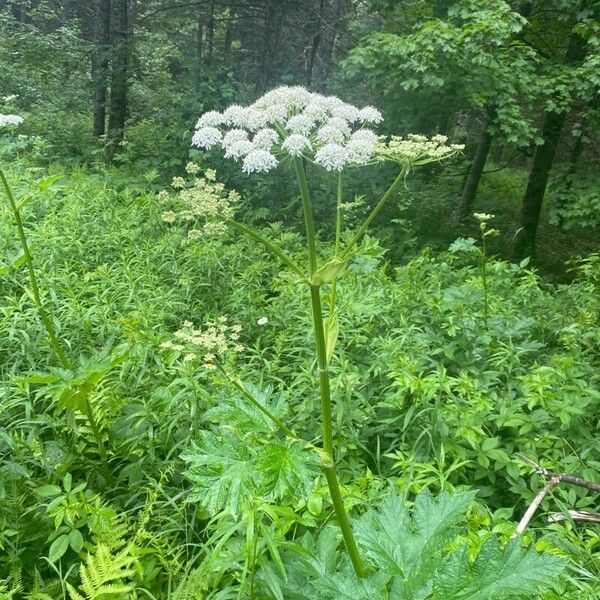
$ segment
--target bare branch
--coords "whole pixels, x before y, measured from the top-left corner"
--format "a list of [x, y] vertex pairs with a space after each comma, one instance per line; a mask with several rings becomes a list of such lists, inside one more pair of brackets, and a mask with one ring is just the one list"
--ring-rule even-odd
[[513, 537], [522, 534], [533, 517], [535, 513], [546, 496], [561, 480], [557, 477], [552, 477], [548, 483], [538, 493], [523, 516], [517, 527]]

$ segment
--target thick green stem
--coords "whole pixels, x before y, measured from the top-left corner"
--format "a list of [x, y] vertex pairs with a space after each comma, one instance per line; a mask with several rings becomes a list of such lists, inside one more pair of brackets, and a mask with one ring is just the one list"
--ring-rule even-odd
[[313, 319], [316, 341], [321, 401], [323, 449], [326, 454], [331, 460], [331, 464], [324, 467], [325, 474], [334, 508], [346, 547], [357, 576], [362, 578], [366, 574], [343, 502], [334, 464], [335, 459], [333, 441], [332, 407], [329, 376], [320, 295], [320, 290], [318, 286], [310, 286]]
[[369, 226], [406, 177], [406, 171], [403, 169], [373, 209], [368, 217], [359, 229], [341, 255], [342, 259], [347, 258], [352, 251], [354, 247], [360, 240]]
[[[320, 286], [310, 285], [311, 304], [316, 345], [321, 402], [323, 450], [327, 457], [327, 463], [323, 467], [337, 519], [341, 530], [344, 543], [357, 577], [365, 577], [366, 573], [351, 527], [347, 513], [344, 506], [335, 469], [335, 457], [333, 441], [332, 407], [326, 345], [320, 291]], [[298, 180], [303, 202], [309, 258], [309, 278], [311, 279], [317, 267], [316, 240], [310, 196], [303, 165], [301, 158], [296, 158], [295, 163]]]
[[0, 176], [6, 193], [8, 197], [11, 208], [17, 227], [20, 242], [24, 255], [28, 271], [33, 298], [39, 316], [49, 336], [51, 345], [59, 361], [64, 368], [69, 368], [69, 363], [58, 339], [54, 325], [45, 309], [41, 299], [37, 278], [33, 265], [33, 259], [29, 248], [21, 215], [7, 180], [1, 168], [0, 170]]

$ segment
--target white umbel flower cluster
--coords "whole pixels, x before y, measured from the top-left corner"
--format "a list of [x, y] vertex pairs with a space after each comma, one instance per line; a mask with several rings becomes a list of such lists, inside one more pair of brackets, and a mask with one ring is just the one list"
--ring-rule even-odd
[[219, 145], [223, 149], [225, 157], [243, 161], [243, 169], [246, 173], [267, 172], [276, 167], [280, 159], [286, 156], [297, 157], [303, 156], [330, 171], [340, 171], [347, 166], [367, 164], [373, 160], [377, 137], [373, 131], [365, 126], [379, 124], [383, 119], [381, 113], [372, 106], [360, 108], [351, 105], [334, 96], [326, 96], [311, 92], [300, 86], [293, 87], [283, 86], [270, 91], [249, 106], [232, 105], [223, 112], [209, 111], [199, 118], [191, 145], [207, 150]]
[[23, 122], [23, 118], [17, 115], [10, 114], [6, 115], [0, 114], [0, 128], [4, 127], [8, 125], [19, 125]]

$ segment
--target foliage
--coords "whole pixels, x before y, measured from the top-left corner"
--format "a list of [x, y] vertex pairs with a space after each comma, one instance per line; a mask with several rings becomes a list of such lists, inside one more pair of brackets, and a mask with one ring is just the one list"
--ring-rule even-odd
[[561, 559], [522, 548], [518, 540], [513, 540], [503, 549], [493, 536], [485, 541], [472, 559], [468, 547], [458, 540], [456, 526], [475, 496], [470, 492], [449, 494], [445, 493], [434, 499], [425, 491], [416, 496], [412, 514], [405, 509], [402, 498], [390, 495], [379, 508], [371, 509], [358, 520], [356, 529], [358, 538], [372, 565], [372, 574], [364, 580], [357, 579], [345, 564], [340, 565], [337, 550], [338, 541], [330, 530], [325, 530], [316, 541], [307, 536], [301, 541], [309, 552], [299, 559], [293, 573], [291, 585], [279, 597], [332, 599], [337, 598], [373, 599], [398, 598], [429, 598], [437, 600], [521, 598], [529, 597], [556, 575]]

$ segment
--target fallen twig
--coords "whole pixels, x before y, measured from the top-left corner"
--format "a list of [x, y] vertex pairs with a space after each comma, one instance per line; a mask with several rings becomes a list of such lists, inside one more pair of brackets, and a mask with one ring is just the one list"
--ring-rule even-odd
[[[567, 483], [595, 491], [600, 492], [600, 484], [586, 480], [577, 476], [561, 473], [551, 471], [522, 455], [518, 455], [520, 459], [530, 466], [538, 473], [550, 479], [543, 488], [538, 492], [520, 521], [513, 536], [514, 537], [523, 533], [529, 523], [542, 502], [548, 493], [561, 482]], [[556, 522], [568, 519], [600, 522], [600, 513], [593, 513], [572, 510], [567, 513], [552, 513], [549, 517], [549, 522]]]

